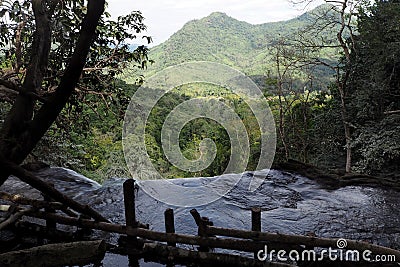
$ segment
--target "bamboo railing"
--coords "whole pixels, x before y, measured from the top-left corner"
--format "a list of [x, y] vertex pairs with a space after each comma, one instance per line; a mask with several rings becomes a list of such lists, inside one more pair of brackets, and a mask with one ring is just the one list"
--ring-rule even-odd
[[[57, 224], [69, 225], [82, 228], [93, 229], [120, 234], [126, 236], [128, 255], [130, 250], [139, 251], [141, 256], [155, 257], [154, 255], [171, 260], [184, 260], [195, 259], [201, 262], [219, 261], [230, 266], [292, 266], [285, 263], [271, 262], [263, 262], [257, 259], [257, 252], [267, 247], [272, 250], [295, 250], [301, 253], [304, 249], [325, 248], [337, 248], [338, 239], [264, 232], [261, 231], [261, 210], [258, 206], [251, 209], [251, 230], [242, 230], [217, 227], [207, 218], [200, 215], [194, 208], [190, 212], [197, 225], [198, 235], [179, 234], [175, 232], [175, 221], [173, 209], [167, 209], [164, 214], [165, 224], [165, 232], [149, 230], [148, 225], [143, 225], [137, 221], [135, 207], [135, 181], [131, 179], [125, 182], [123, 186], [126, 224], [118, 224], [86, 218], [77, 214], [82, 210], [79, 205], [77, 210], [73, 210], [58, 202], [54, 202], [50, 197], [45, 200], [32, 200], [19, 196], [4, 193], [0, 193], [0, 199], [13, 203], [8, 208], [14, 207], [6, 219], [0, 220], [0, 231], [26, 216], [45, 220], [48, 228], [56, 229]], [[368, 250], [377, 255], [393, 255], [400, 261], [400, 251], [360, 241], [347, 240], [346, 250]], [[222, 249], [250, 253], [254, 253], [254, 259], [229, 253], [219, 253], [211, 252], [215, 249]], [[179, 244], [197, 246], [197, 250], [184, 248]], [[14, 205], [24, 205], [25, 209], [20, 207]]]

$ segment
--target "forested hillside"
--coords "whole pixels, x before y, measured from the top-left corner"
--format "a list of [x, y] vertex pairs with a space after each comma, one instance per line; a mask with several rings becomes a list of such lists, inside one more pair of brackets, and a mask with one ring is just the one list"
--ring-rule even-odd
[[[253, 25], [243, 21], [239, 21], [223, 13], [215, 12], [204, 18], [191, 21], [186, 24], [165, 42], [151, 49], [150, 55], [155, 62], [148, 70], [159, 70], [166, 67], [189, 61], [202, 60], [214, 61], [238, 68], [248, 75], [254, 75], [263, 74], [268, 67], [273, 63], [269, 61], [272, 59], [269, 49], [280, 37], [287, 37], [299, 31], [312, 22], [312, 16], [308, 13], [294, 19], [287, 21], [269, 23]], [[317, 12], [318, 10], [310, 11]]]
[[[150, 54], [155, 63], [148, 67], [148, 75], [169, 66], [185, 62], [206, 60], [226, 64], [242, 71], [251, 77], [260, 87], [268, 99], [276, 121], [278, 140], [276, 162], [284, 161], [291, 158], [321, 166], [378, 174], [391, 172], [397, 170], [396, 162], [399, 158], [399, 123], [397, 119], [398, 109], [398, 58], [397, 54], [399, 30], [396, 26], [396, 10], [400, 4], [390, 1], [386, 2], [382, 1], [373, 6], [355, 5], [352, 10], [358, 10], [352, 14], [346, 14], [342, 6], [323, 5], [294, 19], [287, 21], [254, 25], [234, 19], [223, 13], [216, 12], [203, 19], [190, 21], [167, 41], [151, 50]], [[253, 138], [250, 170], [259, 152], [259, 140]], [[184, 144], [192, 149], [196, 147], [196, 142], [188, 138]], [[208, 171], [203, 175], [213, 175], [219, 172]], [[202, 121], [197, 128], [205, 128]], [[256, 131], [256, 127], [252, 127], [249, 132]], [[216, 134], [209, 131], [205, 136]]]
[[[372, 5], [356, 1], [351, 13], [348, 6], [334, 5], [323, 5], [292, 20], [279, 22], [254, 25], [234, 19], [223, 13], [216, 12], [202, 19], [190, 21], [167, 41], [149, 50], [144, 46], [132, 51], [126, 43], [116, 55], [107, 39], [114, 34], [106, 31], [108, 24], [101, 29], [109, 35], [97, 40], [99, 49], [92, 49], [90, 55], [94, 58], [85, 70], [82, 81], [72, 95], [57, 120], [25, 161], [41, 160], [53, 165], [68, 167], [100, 181], [112, 176], [126, 177], [131, 175], [126, 166], [123, 151], [121, 135], [124, 115], [130, 99], [144, 80], [161, 70], [180, 63], [194, 61], [210, 61], [228, 65], [246, 74], [255, 81], [267, 100], [275, 119], [277, 139], [275, 163], [294, 159], [324, 167], [379, 175], [398, 174], [398, 164], [400, 157], [399, 85], [400, 69], [400, 30], [398, 26], [400, 7], [398, 1], [380, 1]], [[153, 109], [146, 125], [146, 149], [156, 169], [166, 177], [211, 176], [221, 174], [229, 160], [231, 148], [226, 131], [214, 121], [205, 119], [195, 119], [184, 127], [179, 137], [182, 153], [189, 159], [197, 159], [200, 155], [199, 145], [204, 138], [212, 139], [218, 149], [215, 160], [210, 167], [200, 172], [187, 172], [173, 166], [164, 155], [160, 134], [164, 120], [174, 107], [190, 99], [201, 97], [209, 101], [217, 100], [232, 108], [244, 122], [249, 137], [250, 147], [248, 170], [254, 170], [260, 155], [260, 130], [249, 107], [235, 94], [221, 87], [204, 84], [187, 84], [164, 95]], [[8, 71], [14, 67], [23, 68], [29, 61], [15, 62], [17, 50], [13, 48], [2, 53], [3, 87], [25, 76], [7, 76]], [[46, 104], [46, 97], [51, 94], [57, 79], [51, 75], [45, 79], [47, 91], [37, 97]], [[140, 13], [133, 13], [135, 21], [121, 20], [122, 25], [135, 24], [139, 31], [145, 28]], [[6, 93], [2, 97], [1, 116], [5, 121], [12, 99]], [[56, 51], [51, 60], [53, 73], [57, 74], [63, 63], [57, 61], [57, 54], [63, 51]], [[108, 58], [104, 65], [99, 66], [95, 63], [98, 58]], [[67, 42], [59, 48], [68, 50], [71, 45]]]
[[[287, 40], [312, 23], [314, 15], [329, 8], [324, 5], [297, 18], [287, 21], [254, 25], [236, 20], [223, 13], [216, 12], [203, 19], [189, 22], [179, 31], [164, 43], [151, 49], [146, 71], [127, 70], [122, 81], [115, 84], [118, 98], [112, 101], [100, 99], [95, 106], [88, 103], [80, 106], [81, 116], [75, 116], [74, 124], [69, 124], [67, 136], [55, 130], [42, 140], [42, 145], [37, 148], [36, 153], [47, 155], [44, 160], [53, 164], [66, 166], [77, 170], [90, 177], [101, 180], [111, 176], [131, 176], [125, 165], [121, 138], [123, 113], [131, 96], [139, 85], [140, 73], [144, 79], [165, 68], [180, 63], [196, 60], [218, 62], [238, 69], [249, 75], [262, 89], [276, 112], [279, 100], [276, 96], [277, 87], [275, 58], [279, 40]], [[185, 87], [167, 94], [154, 109], [147, 126], [150, 133], [145, 137], [149, 155], [156, 166], [167, 177], [213, 176], [222, 173], [229, 159], [230, 145], [223, 128], [208, 120], [195, 120], [186, 127], [181, 137], [183, 154], [189, 158], [193, 159], [199, 156], [198, 145], [203, 138], [211, 136], [218, 146], [217, 160], [206, 170], [198, 173], [185, 173], [172, 166], [163, 154], [160, 136], [163, 119], [177, 104], [193, 97], [225, 98], [242, 117], [246, 117], [246, 123], [251, 143], [251, 154], [248, 170], [255, 169], [260, 151], [260, 133], [247, 107], [232, 93], [228, 93], [222, 88], [212, 88], [203, 85]], [[313, 70], [315, 79], [312, 86], [308, 90], [314, 91], [310, 97], [317, 107], [326, 97], [326, 93], [320, 94], [317, 91], [327, 91], [327, 85], [332, 78], [333, 72], [325, 67], [315, 66]], [[303, 92], [305, 84], [311, 85], [302, 73], [293, 76], [292, 86]], [[54, 142], [55, 139], [62, 139], [64, 143]], [[281, 151], [277, 156], [283, 160]], [[89, 95], [89, 99], [97, 98]], [[338, 56], [333, 54], [333, 60]], [[295, 97], [297, 102], [303, 102]], [[71, 110], [71, 115], [76, 114]]]
[[[253, 78], [262, 87], [265, 81], [262, 77], [267, 75], [268, 73], [275, 72], [275, 65], [274, 48], [280, 40], [288, 40], [302, 32], [308, 27], [313, 24], [317, 15], [329, 9], [329, 5], [321, 5], [315, 9], [288, 21], [276, 22], [254, 25], [243, 21], [239, 21], [223, 13], [215, 12], [204, 18], [191, 21], [184, 25], [183, 28], [174, 34], [165, 42], [151, 49], [150, 56], [154, 60], [154, 64], [148, 66], [148, 74], [152, 74], [165, 68], [171, 66], [185, 62], [194, 61], [209, 61], [221, 63], [238, 69]], [[332, 72], [320, 66], [316, 71], [320, 72], [316, 75], [322, 81], [321, 84], [326, 84], [332, 76]], [[337, 60], [339, 55], [328, 55], [322, 53], [320, 56], [326, 60]], [[330, 35], [329, 40], [334, 36], [334, 31], [324, 31], [320, 33]]]

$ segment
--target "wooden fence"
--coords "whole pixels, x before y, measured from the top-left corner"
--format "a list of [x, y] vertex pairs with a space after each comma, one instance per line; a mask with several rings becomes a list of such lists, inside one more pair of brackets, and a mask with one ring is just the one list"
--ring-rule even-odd
[[[217, 262], [222, 266], [292, 266], [285, 263], [259, 261], [257, 257], [258, 251], [264, 250], [267, 245], [269, 251], [274, 250], [296, 251], [300, 254], [305, 250], [312, 250], [316, 248], [337, 248], [338, 239], [264, 232], [261, 231], [261, 210], [258, 206], [248, 212], [251, 219], [251, 229], [247, 230], [230, 229], [214, 226], [209, 219], [200, 215], [197, 210], [192, 209], [190, 213], [197, 225], [197, 235], [191, 235], [176, 233], [174, 213], [173, 209], [167, 209], [164, 214], [165, 224], [165, 232], [149, 230], [148, 225], [143, 225], [137, 221], [135, 207], [135, 182], [132, 178], [123, 184], [125, 215], [126, 221], [125, 225], [112, 223], [88, 218], [79, 215], [68, 207], [47, 197], [43, 200], [32, 200], [17, 196], [13, 196], [6, 193], [0, 193], [0, 198], [13, 203], [9, 208], [13, 207], [13, 212], [9, 212], [8, 217], [0, 221], [0, 230], [19, 221], [23, 216], [27, 216], [45, 220], [47, 228], [57, 232], [56, 224], [70, 225], [86, 229], [93, 229], [125, 235], [127, 245], [124, 251], [128, 254], [160, 261], [170, 262], [187, 262], [196, 261], [203, 264], [209, 264]], [[400, 260], [400, 251], [360, 241], [347, 240], [346, 250], [352, 250], [363, 251], [368, 250], [377, 255], [392, 255]], [[180, 244], [196, 246], [198, 249], [188, 249]], [[225, 249], [224, 253], [216, 253], [214, 249]], [[228, 250], [236, 251], [236, 253], [227, 253]], [[246, 252], [238, 255], [237, 251]], [[19, 205], [16, 209], [15, 204]]]

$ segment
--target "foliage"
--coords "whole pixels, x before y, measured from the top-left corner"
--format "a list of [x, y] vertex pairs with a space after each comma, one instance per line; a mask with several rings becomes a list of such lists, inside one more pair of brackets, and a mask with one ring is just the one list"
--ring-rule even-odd
[[378, 123], [371, 122], [363, 127], [353, 145], [358, 148], [359, 157], [357, 163], [357, 168], [360, 172], [373, 174], [382, 173], [388, 173], [396, 171], [398, 172], [399, 168], [398, 164], [400, 157], [400, 115], [393, 115], [385, 118]]
[[[189, 22], [166, 42], [152, 49], [150, 53], [155, 62], [144, 74], [148, 75], [165, 67], [192, 60], [208, 60], [226, 64], [244, 71], [262, 86], [283, 137], [278, 140], [277, 161], [284, 160], [288, 157], [329, 167], [342, 167], [346, 144], [343, 129], [339, 84], [331, 84], [333, 72], [324, 66], [335, 66], [348, 73], [346, 104], [348, 123], [352, 130], [355, 170], [370, 173], [398, 171], [397, 163], [400, 158], [399, 79], [400, 75], [400, 30], [398, 25], [400, 10], [398, 1], [378, 1], [368, 8], [360, 9], [357, 36], [348, 39], [351, 49], [351, 60], [338, 61], [342, 55], [336, 48], [318, 49], [314, 47], [321, 40], [328, 42], [335, 39], [335, 28], [328, 28], [323, 31], [313, 32], [308, 29], [316, 29], [315, 14], [326, 14], [332, 7], [325, 5], [290, 21], [255, 25], [235, 20], [222, 13], [214, 13], [203, 19]], [[113, 176], [122, 177], [130, 176], [125, 163], [121, 142], [122, 118], [131, 96], [140, 82], [139, 72], [127, 70], [143, 68], [153, 62], [147, 58], [148, 49], [142, 45], [132, 52], [128, 41], [145, 29], [141, 12], [135, 12], [112, 22], [106, 12], [96, 29], [98, 34], [90, 51], [80, 82], [60, 116], [31, 155], [32, 158], [71, 168], [99, 181]], [[146, 126], [146, 148], [153, 164], [165, 177], [213, 176], [222, 173], [227, 165], [231, 151], [229, 137], [221, 125], [209, 119], [196, 119], [185, 125], [179, 137], [181, 151], [187, 159], [197, 159], [201, 155], [199, 145], [204, 138], [211, 138], [217, 146], [217, 156], [209, 168], [197, 173], [185, 172], [173, 166], [164, 155], [161, 142], [161, 129], [166, 116], [179, 104], [192, 98], [202, 97], [208, 101], [218, 99], [231, 107], [244, 122], [250, 141], [250, 158], [247, 170], [256, 168], [260, 150], [260, 131], [252, 112], [240, 97], [223, 88], [202, 84], [189, 84], [165, 94], [152, 111]], [[3, 1], [0, 16], [9, 16], [10, 20], [0, 22], [0, 40], [2, 49], [1, 74], [4, 81], [22, 85], [30, 62], [35, 25], [29, 0], [12, 2]], [[52, 22], [52, 43], [45, 73], [38, 96], [45, 99], [54, 92], [72, 54], [86, 8], [83, 1], [68, 1], [54, 10], [55, 18]], [[16, 94], [1, 94], [0, 116], [4, 119]], [[115, 78], [123, 77], [124, 82]]]
[[[153, 73], [167, 67], [185, 62], [196, 61], [196, 60], [218, 62], [238, 69], [250, 76], [265, 75], [266, 71], [274, 69], [274, 59], [270, 52], [270, 47], [274, 45], [278, 39], [287, 39], [313, 23], [312, 13], [319, 10], [313, 10], [291, 20], [286, 21], [254, 25], [234, 19], [223, 13], [216, 12], [202, 19], [188, 22], [183, 28], [173, 35], [165, 42], [151, 49], [150, 53], [151, 57], [155, 61], [153, 65], [149, 66], [148, 73]], [[332, 72], [321, 69], [319, 75], [320, 78], [326, 81], [330, 79]], [[258, 79], [260, 87], [264, 87], [264, 79]], [[332, 36], [334, 36], [331, 31], [328, 31]]]
[[200, 158], [200, 150], [199, 146], [201, 141], [206, 138], [210, 138], [216, 145], [217, 152], [215, 158], [209, 167], [199, 172], [185, 172], [174, 167], [165, 156], [162, 148], [161, 131], [164, 122], [168, 114], [179, 104], [190, 99], [195, 98], [202, 97], [204, 101], [209, 101], [217, 99], [229, 106], [242, 118], [248, 133], [251, 149], [251, 155], [248, 166], [248, 171], [256, 168], [259, 159], [257, 156], [260, 151], [259, 142], [260, 136], [260, 132], [255, 125], [258, 126], [253, 114], [247, 105], [242, 101], [240, 97], [226, 89], [209, 84], [195, 83], [197, 84], [188, 84], [175, 89], [164, 95], [153, 109], [147, 122], [146, 129], [146, 143], [147, 151], [158, 171], [166, 177], [174, 177], [213, 176], [222, 174], [227, 166], [231, 155], [231, 145], [229, 136], [223, 127], [215, 121], [208, 119], [196, 119], [191, 121], [185, 125], [180, 133], [179, 142], [183, 156], [191, 160]]
[[[127, 67], [144, 68], [149, 61], [147, 57], [148, 47], [140, 46], [133, 51], [130, 44], [137, 34], [145, 30], [144, 19], [140, 12], [135, 11], [128, 15], [112, 20], [107, 12], [102, 15], [104, 2], [84, 1], [41, 1], [22, 0], [24, 1], [0, 1], [0, 45], [2, 57], [0, 75], [1, 87], [0, 100], [5, 108], [7, 102], [15, 107], [8, 112], [2, 112], [2, 119], [5, 123], [2, 130], [2, 150], [3, 156], [16, 151], [8, 142], [20, 139], [21, 149], [29, 153], [34, 146], [55, 119], [55, 115], [60, 115], [36, 152], [41, 151], [41, 158], [51, 160], [53, 164], [59, 164], [64, 157], [64, 164], [70, 165], [70, 161], [65, 156], [55, 157], [46, 157], [46, 151], [52, 151], [54, 155], [64, 155], [71, 153], [78, 161], [73, 160], [73, 165], [78, 164], [81, 152], [74, 152], [78, 147], [86, 150], [80, 144], [75, 146], [77, 140], [91, 132], [90, 127], [97, 124], [100, 129], [119, 123], [129, 99], [128, 94], [117, 84], [116, 79]], [[25, 152], [21, 151], [9, 158], [19, 162], [25, 158]], [[100, 126], [100, 119], [108, 116], [107, 124]], [[95, 157], [91, 157], [91, 164], [100, 166]], [[34, 133], [31, 140], [25, 138], [30, 131]], [[73, 85], [71, 97], [66, 87]], [[93, 40], [88, 34], [93, 28]], [[94, 19], [94, 12], [98, 13], [99, 19]], [[30, 143], [24, 149], [23, 141]], [[12, 126], [20, 120], [18, 127]], [[36, 127], [30, 120], [41, 126]], [[145, 37], [150, 43], [151, 37]], [[40, 124], [38, 115], [43, 122]], [[86, 49], [92, 41], [92, 46]], [[79, 67], [70, 67], [74, 64]], [[21, 104], [25, 100], [25, 106]]]
[[361, 11], [358, 23], [359, 33], [356, 46], [352, 54], [355, 63], [349, 66], [352, 72], [350, 84], [351, 90], [349, 105], [352, 111], [351, 118], [351, 123], [354, 127], [355, 142], [354, 146], [357, 150], [357, 167], [359, 171], [373, 173], [389, 171], [396, 167], [399, 160], [400, 149], [398, 145], [400, 141], [398, 133], [400, 122], [398, 118], [400, 107], [400, 32], [399, 24], [400, 16], [400, 3], [396, 1], [378, 1], [373, 5]]
[[[65, 129], [69, 129], [69, 131], [60, 131], [60, 127], [53, 127], [45, 136], [32, 155], [42, 155], [34, 158], [43, 161], [51, 165], [67, 167], [75, 170], [96, 181], [100, 182], [110, 177], [131, 177], [127, 169], [122, 149], [121, 133], [122, 131], [122, 119], [128, 103], [129, 96], [135, 92], [137, 85], [131, 85], [127, 84], [122, 81], [116, 81], [116, 90], [121, 91], [122, 100], [120, 104], [106, 105], [103, 101], [99, 101], [96, 110], [87, 105], [83, 105], [80, 118], [81, 123], [77, 123], [65, 124], [71, 120], [59, 121]], [[81, 125], [86, 125], [87, 130], [83, 131]]]

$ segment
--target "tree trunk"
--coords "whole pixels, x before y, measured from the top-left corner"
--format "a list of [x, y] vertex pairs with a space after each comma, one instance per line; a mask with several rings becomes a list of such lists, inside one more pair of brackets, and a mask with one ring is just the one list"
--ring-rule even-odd
[[338, 80], [340, 79], [339, 73], [337, 74], [339, 79], [337, 79], [337, 86], [340, 94], [341, 102], [341, 116], [344, 129], [345, 138], [346, 144], [346, 168], [345, 166], [346, 173], [350, 173], [351, 172], [352, 162], [352, 153], [351, 144], [352, 142], [351, 131], [350, 127], [348, 123], [346, 103], [345, 100], [346, 96], [345, 85], [347, 82], [347, 78], [349, 74], [349, 70], [348, 72], [347, 70], [342, 81]]
[[[50, 16], [44, 8], [42, 1], [38, 0], [33, 0], [33, 7], [35, 11], [35, 15], [37, 28], [30, 65], [27, 70], [27, 74], [24, 82], [23, 91], [18, 97], [6, 119], [1, 131], [0, 150], [0, 157], [19, 165], [29, 155], [36, 145], [56, 119], [64, 107], [76, 86], [83, 70], [89, 50], [95, 36], [98, 23], [104, 11], [105, 0], [89, 0], [88, 2], [86, 15], [82, 23], [82, 26], [75, 50], [62, 77], [59, 85], [54, 93], [33, 116], [33, 106], [36, 101], [32, 98], [32, 94], [41, 85], [43, 78], [43, 73], [47, 66], [48, 53], [50, 45], [51, 30], [48, 24], [48, 17]], [[7, 172], [3, 172], [0, 176], [0, 186], [5, 182], [11, 173]]]
[[280, 49], [278, 46], [276, 56], [276, 66], [278, 75], [278, 79], [277, 83], [279, 106], [279, 127], [278, 127], [283, 147], [284, 147], [286, 162], [289, 158], [289, 150], [287, 142], [287, 138], [285, 130], [285, 113], [283, 105], [284, 98], [283, 85], [284, 74], [281, 73], [280, 54]]
[[[346, 172], [349, 173], [351, 172], [352, 162], [352, 155], [351, 144], [352, 140], [350, 127], [348, 123], [346, 103], [346, 99], [347, 93], [346, 89], [347, 83], [350, 73], [351, 72], [347, 69], [342, 78], [340, 75], [339, 69], [338, 67], [337, 78], [337, 85], [340, 93], [341, 101], [341, 112], [346, 142]], [[341, 2], [339, 2], [341, 5], [340, 16], [340, 20], [341, 28], [337, 34], [337, 38], [345, 56], [346, 62], [348, 66], [351, 61], [349, 45], [345, 41], [344, 36], [343, 38], [344, 31], [348, 26], [346, 23], [346, 10], [350, 1], [345, 0]], [[354, 40], [353, 36], [350, 37]]]

